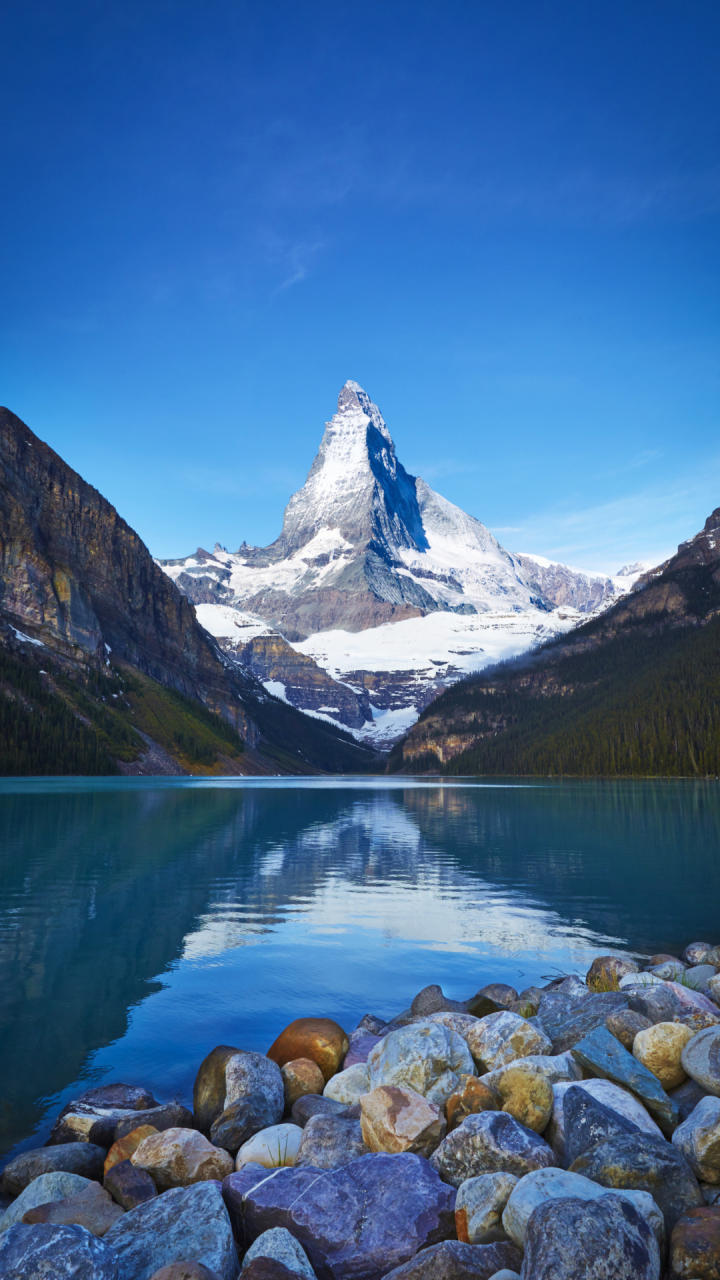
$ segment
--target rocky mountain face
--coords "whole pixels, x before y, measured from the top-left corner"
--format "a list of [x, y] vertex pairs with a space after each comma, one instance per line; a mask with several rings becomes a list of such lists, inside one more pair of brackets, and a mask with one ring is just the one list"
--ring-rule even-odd
[[712, 774], [720, 773], [720, 507], [695, 537], [680, 545], [674, 557], [640, 578], [635, 589], [600, 615], [522, 660], [496, 667], [437, 698], [393, 752], [393, 768], [415, 772], [418, 768], [461, 773]]
[[[234, 553], [218, 545], [183, 559], [160, 562], [166, 573], [201, 611], [203, 623], [225, 649], [268, 685], [283, 684], [287, 699], [303, 709], [316, 709], [320, 670], [335, 683], [322, 705], [337, 708], [334, 718], [363, 735], [385, 742], [398, 735], [441, 688], [501, 657], [519, 653], [579, 623], [583, 617], [609, 605], [631, 586], [632, 579], [588, 575], [531, 556], [510, 554], [481, 522], [463, 511], [404, 470], [381, 412], [358, 383], [345, 383], [304, 486], [288, 501], [280, 536], [266, 549], [243, 545]], [[244, 652], [238, 642], [237, 623], [263, 628], [267, 640]], [[308, 661], [300, 667], [289, 655], [288, 645]]]
[[[192, 605], [155, 563], [140, 539], [108, 502], [9, 410], [1, 409], [0, 420], [0, 640], [14, 652], [6, 670], [30, 663], [41, 648], [43, 666], [61, 663], [63, 673], [109, 679], [121, 667], [215, 713], [234, 728], [247, 749], [260, 752], [275, 745], [295, 744], [305, 767], [313, 763], [313, 735], [334, 736], [330, 726], [314, 726], [289, 707], [272, 699], [250, 671], [230, 662], [198, 622]], [[253, 758], [247, 754], [239, 771], [254, 772]], [[318, 746], [321, 759], [333, 756], [327, 741]], [[125, 700], [116, 687], [99, 697]], [[345, 742], [354, 759], [359, 749]]]

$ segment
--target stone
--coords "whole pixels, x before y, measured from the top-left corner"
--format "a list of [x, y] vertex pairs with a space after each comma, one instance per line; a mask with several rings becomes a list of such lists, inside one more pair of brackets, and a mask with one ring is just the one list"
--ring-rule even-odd
[[285, 1064], [281, 1068], [281, 1074], [283, 1079], [285, 1102], [285, 1110], [290, 1111], [294, 1102], [300, 1097], [309, 1094], [322, 1094], [325, 1086], [325, 1080], [323, 1074], [317, 1064], [310, 1059], [300, 1058]]
[[[580, 1199], [586, 1201], [595, 1201], [610, 1195], [619, 1195], [581, 1175], [557, 1168], [550, 1168], [532, 1173], [521, 1179], [512, 1190], [502, 1216], [502, 1226], [507, 1236], [519, 1247], [524, 1248], [530, 1218], [537, 1207], [551, 1199]], [[633, 1204], [655, 1235], [662, 1248], [664, 1240], [664, 1222], [662, 1214], [651, 1195], [644, 1191], [629, 1190], [622, 1192], [622, 1197]]]
[[0, 1276], [5, 1280], [121, 1280], [116, 1255], [106, 1244], [81, 1227], [44, 1224], [33, 1225], [15, 1224], [0, 1239]]
[[278, 1227], [268, 1229], [258, 1236], [246, 1253], [240, 1274], [245, 1275], [248, 1266], [257, 1258], [268, 1258], [281, 1263], [289, 1269], [291, 1273], [307, 1280], [316, 1280], [314, 1271], [302, 1246], [286, 1228]]
[[545, 994], [541, 1000], [538, 1012], [541, 1023], [552, 1042], [552, 1054], [559, 1054], [570, 1049], [589, 1032], [604, 1024], [609, 1015], [627, 1007], [629, 1003], [628, 997], [622, 992], [589, 993], [583, 984], [583, 994], [568, 1001], [563, 993], [557, 990]]
[[130, 1158], [144, 1139], [158, 1132], [153, 1125], [140, 1125], [124, 1137], [117, 1140], [110, 1148], [104, 1161], [103, 1176], [115, 1165]]
[[686, 964], [693, 966], [705, 963], [707, 954], [712, 950], [712, 943], [699, 941], [690, 943], [684, 950], [681, 957]]
[[617, 1190], [631, 1189], [648, 1191], [664, 1215], [668, 1232], [682, 1213], [701, 1204], [702, 1196], [697, 1180], [683, 1155], [667, 1141], [644, 1134], [638, 1135], [633, 1134], [609, 1139], [596, 1145], [573, 1162], [571, 1171], [579, 1173], [609, 1188]]
[[517, 1014], [505, 1010], [480, 1019], [469, 1032], [467, 1039], [474, 1061], [481, 1071], [489, 1071], [531, 1054], [548, 1055], [552, 1050], [552, 1043], [542, 1030]]
[[422, 1248], [454, 1235], [454, 1190], [443, 1183], [425, 1159], [409, 1152], [397, 1155], [377, 1154], [364, 1156], [336, 1170], [323, 1173], [309, 1168], [283, 1168], [268, 1176], [264, 1170], [247, 1168], [227, 1178], [222, 1187], [238, 1238], [250, 1242], [269, 1227], [285, 1226], [301, 1244], [318, 1276], [323, 1278], [355, 1277], [359, 1280], [378, 1280], [393, 1268], [409, 1260]]
[[683, 1084], [671, 1091], [670, 1095], [678, 1109], [682, 1122], [688, 1117], [702, 1098], [709, 1096], [706, 1090], [695, 1081], [688, 1077]]
[[358, 1102], [363, 1095], [369, 1091], [370, 1085], [369, 1066], [365, 1063], [359, 1063], [335, 1074], [325, 1085], [323, 1096], [346, 1105], [352, 1105]]
[[110, 1230], [104, 1239], [113, 1249], [118, 1257], [120, 1277], [124, 1280], [149, 1280], [160, 1267], [176, 1262], [198, 1261], [216, 1273], [220, 1280], [236, 1280], [239, 1262], [229, 1217], [224, 1205], [221, 1190], [216, 1182], [205, 1182], [186, 1187], [177, 1187], [127, 1212]]
[[468, 1115], [487, 1110], [496, 1110], [500, 1109], [497, 1095], [485, 1081], [473, 1075], [460, 1077], [460, 1090], [450, 1096], [445, 1105], [445, 1109], [448, 1129], [455, 1129]]
[[444, 1026], [460, 1035], [467, 1042], [468, 1034], [479, 1020], [463, 1011], [441, 1011], [427, 1016], [426, 1021]]
[[720, 1184], [720, 1098], [710, 1095], [700, 1101], [690, 1115], [674, 1132], [672, 1138], [673, 1145], [682, 1153], [698, 1179], [709, 1184]]
[[285, 1100], [283, 1078], [278, 1064], [261, 1054], [254, 1052], [237, 1052], [227, 1059], [225, 1066], [226, 1096], [221, 1111], [224, 1111], [234, 1103], [244, 1098], [262, 1096], [265, 1100], [275, 1123], [281, 1120], [285, 1107]]
[[634, 1057], [652, 1072], [666, 1091], [681, 1085], [687, 1077], [681, 1062], [682, 1049], [694, 1033], [689, 1027], [673, 1022], [661, 1022], [638, 1032], [633, 1043], [632, 1052]]
[[619, 990], [619, 980], [626, 975], [638, 972], [638, 966], [636, 962], [625, 957], [614, 955], [596, 956], [586, 975], [586, 983], [589, 990], [593, 992], [604, 992]]
[[305, 1095], [294, 1103], [291, 1113], [291, 1121], [301, 1127], [305, 1126], [313, 1115], [348, 1115], [348, 1106], [328, 1097], [317, 1095]]
[[611, 1014], [606, 1018], [605, 1026], [621, 1043], [627, 1050], [632, 1051], [634, 1040], [639, 1031], [646, 1029], [654, 1024], [642, 1014], [629, 1009], [624, 1009]]
[[672, 1276], [678, 1280], [715, 1280], [720, 1274], [720, 1207], [702, 1207], [690, 1211], [679, 1219], [674, 1228], [670, 1242], [669, 1259]]
[[499, 1101], [501, 1110], [509, 1114], [526, 1127], [539, 1133], [543, 1132], [547, 1126], [553, 1109], [553, 1092], [551, 1083], [542, 1075], [537, 1072], [523, 1070], [511, 1065], [503, 1071], [494, 1085]]
[[16, 1223], [21, 1223], [25, 1213], [39, 1205], [55, 1201], [75, 1194], [91, 1185], [90, 1180], [78, 1174], [59, 1171], [41, 1174], [31, 1181], [0, 1216], [0, 1234]]
[[157, 1132], [163, 1132], [175, 1127], [194, 1129], [194, 1117], [188, 1109], [178, 1102], [172, 1102], [148, 1111], [134, 1114], [129, 1114], [117, 1121], [112, 1141], [117, 1141], [129, 1135], [137, 1127], [141, 1124], [151, 1125]]
[[104, 1186], [116, 1203], [126, 1210], [131, 1209], [159, 1194], [151, 1175], [144, 1170], [137, 1168], [127, 1159], [112, 1167], [104, 1177]]
[[[516, 989], [508, 984], [500, 983], [492, 983], [481, 988], [466, 1004], [467, 1011], [477, 1017], [482, 1017], [499, 1009], [508, 1008], [510, 1004], [518, 999], [518, 993]], [[484, 1002], [488, 1002], [491, 1007], [484, 1008]]]
[[682, 1066], [686, 1073], [710, 1093], [720, 1097], [720, 1028], [710, 1027], [697, 1033], [684, 1047], [681, 1057]]
[[381, 1037], [369, 1031], [363, 1030], [355, 1030], [349, 1034], [349, 1048], [343, 1062], [343, 1068], [347, 1068], [359, 1064], [366, 1063], [370, 1052], [380, 1041]]
[[361, 1099], [361, 1130], [364, 1141], [369, 1151], [394, 1153], [409, 1151], [429, 1157], [446, 1134], [446, 1121], [440, 1108], [412, 1089], [393, 1085], [383, 1085], [377, 1087]]
[[[699, 964], [687, 968], [683, 976], [683, 984], [690, 987], [695, 990], [703, 992], [708, 986], [717, 981], [717, 975], [714, 966], [703, 964]], [[710, 999], [713, 999], [713, 993], [710, 989]], [[717, 987], [718, 993], [720, 996], [720, 986]]]
[[339, 1070], [349, 1047], [347, 1035], [335, 1020], [323, 1018], [301, 1018], [294, 1021], [281, 1032], [268, 1051], [267, 1056], [280, 1066], [297, 1058], [309, 1058], [319, 1066], [326, 1081]]
[[679, 1012], [678, 1005], [669, 983], [657, 979], [654, 985], [635, 985], [627, 989], [626, 993], [629, 1007], [632, 1011], [642, 1014], [652, 1024], [664, 1021], [672, 1021]]
[[227, 1151], [234, 1157], [241, 1146], [256, 1133], [276, 1122], [277, 1108], [274, 1101], [269, 1102], [263, 1094], [250, 1094], [232, 1103], [217, 1116], [210, 1128], [209, 1137], [212, 1144]]
[[89, 1143], [68, 1143], [49, 1147], [36, 1148], [23, 1152], [7, 1163], [0, 1176], [0, 1193], [13, 1197], [19, 1195], [31, 1181], [43, 1173], [58, 1172], [75, 1173], [89, 1179], [102, 1179], [105, 1148]]
[[[574, 1083], [612, 1111], [619, 1114], [636, 1125], [639, 1129], [656, 1137], [663, 1136], [660, 1128], [633, 1094], [608, 1080], [602, 1079], [586, 1079]], [[551, 1120], [545, 1133], [545, 1137], [552, 1147], [560, 1163], [566, 1163], [566, 1130], [564, 1112], [564, 1099], [571, 1085], [561, 1082], [553, 1086], [554, 1103]]]
[[573, 1047], [573, 1054], [582, 1067], [593, 1075], [604, 1077], [631, 1090], [651, 1113], [665, 1132], [671, 1132], [679, 1121], [679, 1114], [676, 1107], [653, 1074], [630, 1054], [603, 1025], [596, 1028]]
[[320, 1169], [334, 1169], [369, 1152], [363, 1137], [360, 1120], [352, 1117], [325, 1115], [319, 1114], [310, 1119], [303, 1130], [295, 1161], [295, 1165], [308, 1165]]
[[497, 1273], [497, 1269], [508, 1264], [519, 1267], [522, 1255], [508, 1242], [482, 1245], [474, 1245], [454, 1240], [442, 1242], [421, 1251], [413, 1259], [387, 1273], [384, 1280], [488, 1280]]
[[411, 1088], [439, 1106], [443, 1106], [449, 1097], [457, 1091], [461, 1075], [475, 1074], [472, 1055], [465, 1040], [455, 1032], [441, 1025], [425, 1020], [390, 1032], [371, 1053], [368, 1060], [370, 1090], [382, 1085], [394, 1085]]
[[601, 1102], [585, 1089], [574, 1085], [569, 1088], [563, 1097], [563, 1107], [565, 1142], [564, 1156], [566, 1164], [572, 1164], [574, 1160], [599, 1142], [615, 1136], [642, 1132], [637, 1124]]
[[182, 1104], [175, 1102], [159, 1104], [148, 1091], [138, 1087], [118, 1084], [99, 1087], [88, 1091], [64, 1107], [48, 1138], [48, 1145], [64, 1144], [72, 1142], [88, 1142], [108, 1148], [118, 1139], [142, 1124], [151, 1124], [158, 1130], [177, 1125], [193, 1126], [192, 1116]]
[[512, 1271], [506, 1268], [504, 1268], [494, 1273], [490, 1280], [521, 1280], [520, 1272]]
[[714, 976], [710, 977], [705, 985], [705, 989], [710, 999], [716, 1004], [720, 1004], [720, 975], [716, 971]]
[[447, 1135], [431, 1157], [430, 1162], [444, 1180], [457, 1187], [468, 1178], [482, 1173], [508, 1172], [520, 1177], [534, 1169], [546, 1167], [556, 1162], [551, 1148], [536, 1133], [520, 1124], [511, 1116], [501, 1111], [493, 1112], [486, 1111], [466, 1118], [460, 1126]]
[[650, 987], [663, 987], [666, 981], [666, 977], [650, 970], [646, 970], [635, 974], [628, 974], [619, 980], [619, 986], [621, 990], [629, 990], [640, 989]]
[[152, 1274], [151, 1280], [218, 1280], [216, 1272], [212, 1271], [201, 1263], [193, 1261], [181, 1260], [162, 1267]]
[[[579, 1273], [586, 1280], [659, 1280], [661, 1272], [660, 1250], [654, 1234], [634, 1206], [620, 1196], [606, 1196], [591, 1202], [576, 1198], [547, 1200], [535, 1209], [527, 1228], [526, 1245], [521, 1274], [524, 1280], [578, 1280]], [[581, 1258], [581, 1272], [577, 1267]]]
[[222, 1178], [233, 1170], [232, 1159], [226, 1151], [213, 1146], [199, 1131], [192, 1129], [172, 1128], [166, 1131], [150, 1135], [141, 1142], [130, 1158], [133, 1165], [150, 1173], [159, 1191], [180, 1187], [186, 1187], [198, 1182]]
[[661, 962], [648, 968], [647, 972], [651, 973], [660, 978], [672, 981], [676, 981], [683, 977], [687, 967], [680, 960], [673, 958]]
[[570, 1082], [582, 1079], [582, 1070], [569, 1050], [557, 1055], [530, 1055], [516, 1059], [508, 1065], [487, 1073], [482, 1078], [483, 1083], [492, 1089], [496, 1088], [507, 1070], [528, 1072], [534, 1074], [539, 1074], [552, 1085], [559, 1082]]
[[22, 1218], [25, 1223], [49, 1223], [59, 1225], [77, 1225], [83, 1227], [95, 1236], [102, 1237], [122, 1214], [123, 1210], [97, 1182], [90, 1182], [86, 1188], [68, 1197], [40, 1205], [27, 1211]]
[[716, 969], [720, 969], [720, 946], [714, 945], [706, 954], [704, 958], [704, 963], [712, 964]]
[[701, 992], [696, 990], [691, 986], [672, 981], [668, 983], [675, 1000], [678, 1013], [705, 1015], [710, 1019], [720, 1017], [720, 1008], [711, 1000]]
[[460, 1184], [455, 1204], [455, 1222], [458, 1239], [471, 1244], [490, 1243], [505, 1239], [506, 1234], [502, 1224], [502, 1215], [510, 1195], [519, 1180], [515, 1175], [503, 1172], [496, 1172], [471, 1177]]
[[214, 1047], [200, 1065], [193, 1085], [193, 1110], [197, 1127], [207, 1135], [213, 1122], [225, 1108], [225, 1100], [227, 1092], [225, 1070], [228, 1060], [241, 1051], [226, 1044]]
[[258, 1257], [252, 1261], [242, 1273], [242, 1280], [298, 1280], [298, 1273], [291, 1271], [283, 1264], [273, 1259]]
[[291, 1123], [283, 1123], [261, 1130], [241, 1146], [236, 1157], [235, 1168], [239, 1170], [246, 1164], [257, 1164], [267, 1168], [274, 1168], [294, 1165], [303, 1135], [303, 1130], [298, 1126]]
[[458, 1002], [450, 1000], [445, 996], [440, 985], [432, 984], [422, 989], [411, 1002], [410, 1011], [413, 1016], [423, 1018], [433, 1013], [448, 1010], [462, 1010], [463, 1007]]

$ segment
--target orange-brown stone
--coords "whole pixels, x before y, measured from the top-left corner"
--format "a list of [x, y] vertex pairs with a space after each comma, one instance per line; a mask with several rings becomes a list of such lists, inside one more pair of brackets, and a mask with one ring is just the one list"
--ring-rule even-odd
[[468, 1115], [487, 1110], [501, 1110], [501, 1104], [494, 1091], [479, 1078], [472, 1075], [461, 1076], [463, 1086], [460, 1091], [450, 1096], [446, 1104], [446, 1114], [448, 1130], [456, 1128]]
[[276, 1062], [280, 1067], [298, 1058], [308, 1058], [318, 1065], [326, 1081], [339, 1070], [349, 1046], [347, 1036], [341, 1027], [331, 1019], [319, 1018], [302, 1018], [294, 1021], [283, 1030], [267, 1052], [267, 1057]]
[[720, 1206], [706, 1206], [690, 1210], [679, 1218], [672, 1232], [670, 1248], [671, 1275], [679, 1280], [716, 1280], [720, 1273]]
[[290, 1110], [297, 1099], [308, 1094], [322, 1094], [325, 1083], [324, 1075], [317, 1063], [308, 1058], [299, 1058], [285, 1064], [280, 1068], [283, 1080], [286, 1110]]
[[144, 1124], [134, 1129], [125, 1136], [119, 1139], [110, 1147], [104, 1163], [104, 1176], [115, 1165], [126, 1159], [129, 1159], [143, 1140], [158, 1131], [155, 1126]]

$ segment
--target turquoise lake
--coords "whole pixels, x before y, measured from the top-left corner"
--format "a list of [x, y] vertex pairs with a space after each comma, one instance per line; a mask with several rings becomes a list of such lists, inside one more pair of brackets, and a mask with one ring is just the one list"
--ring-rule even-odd
[[190, 1098], [196, 1066], [216, 1042], [264, 1051], [287, 1021], [299, 1015], [330, 1015], [349, 1028], [368, 1011], [392, 1017], [423, 985], [438, 981], [451, 997], [466, 998], [492, 979], [521, 987], [561, 972], [584, 972], [598, 950], [677, 951], [693, 938], [720, 942], [720, 786], [712, 782], [489, 782], [322, 778], [307, 780], [82, 779], [0, 780], [0, 1151], [42, 1140], [61, 1104], [92, 1083], [120, 1080], [150, 1086], [159, 1098]]

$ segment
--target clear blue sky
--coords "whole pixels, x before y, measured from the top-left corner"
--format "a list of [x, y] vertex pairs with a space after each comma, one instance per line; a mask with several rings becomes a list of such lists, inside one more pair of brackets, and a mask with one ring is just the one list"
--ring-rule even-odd
[[10, 0], [3, 10], [0, 399], [111, 499], [157, 555], [181, 555], [201, 545], [269, 542], [278, 532], [286, 497], [302, 482], [344, 379], [357, 378], [381, 406], [404, 464], [496, 530], [506, 546], [609, 570], [628, 558], [656, 559], [694, 532], [720, 499], [720, 119], [717, 62], [720, 15], [718, 0], [562, 0], [367, 1], [117, 0]]

